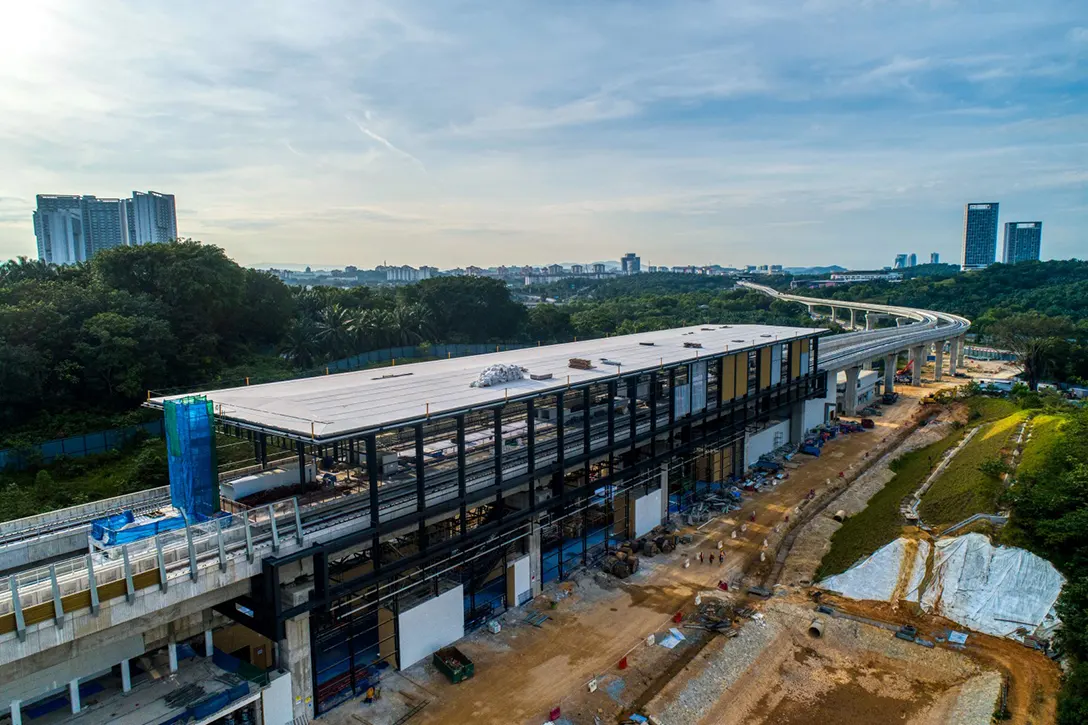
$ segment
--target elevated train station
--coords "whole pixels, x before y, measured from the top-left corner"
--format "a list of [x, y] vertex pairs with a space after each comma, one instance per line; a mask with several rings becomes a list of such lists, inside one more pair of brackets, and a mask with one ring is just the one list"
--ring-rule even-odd
[[[253, 449], [253, 463], [199, 494], [215, 496], [208, 517], [183, 515], [182, 528], [152, 527], [148, 536], [131, 542], [122, 533], [147, 519], [124, 523], [111, 544], [34, 576], [28, 568], [8, 578], [7, 607], [0, 601], [0, 673], [14, 676], [0, 691], [16, 708], [64, 688], [44, 686], [30, 675], [68, 653], [63, 669], [77, 690], [106, 663], [88, 661], [91, 643], [103, 646], [142, 627], [156, 630], [143, 644], [174, 647], [180, 635], [203, 635], [210, 655], [214, 638], [240, 627], [274, 651], [274, 664], [290, 684], [291, 711], [280, 721], [319, 716], [376, 684], [384, 669], [408, 667], [510, 607], [517, 607], [578, 567], [594, 565], [628, 538], [640, 536], [745, 469], [755, 449], [790, 441], [827, 416], [827, 373], [818, 368], [821, 329], [741, 325], [706, 325], [196, 393], [192, 396], [153, 397], [146, 405], [168, 411], [192, 403], [209, 411], [216, 436], [232, 436]], [[200, 471], [208, 469], [194, 443], [179, 454]], [[130, 644], [120, 665], [126, 672], [140, 645]], [[174, 490], [162, 506], [180, 506]], [[176, 626], [182, 613], [192, 626]]]

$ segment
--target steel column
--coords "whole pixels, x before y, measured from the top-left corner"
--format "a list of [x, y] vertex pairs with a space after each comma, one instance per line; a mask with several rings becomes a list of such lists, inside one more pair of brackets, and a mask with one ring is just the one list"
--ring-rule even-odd
[[366, 452], [366, 461], [369, 489], [369, 507], [370, 525], [374, 530], [371, 545], [371, 559], [376, 570], [380, 568], [381, 562], [380, 537], [379, 533], [380, 517], [378, 484], [379, 476], [376, 443], [376, 437], [373, 433], [365, 438]]

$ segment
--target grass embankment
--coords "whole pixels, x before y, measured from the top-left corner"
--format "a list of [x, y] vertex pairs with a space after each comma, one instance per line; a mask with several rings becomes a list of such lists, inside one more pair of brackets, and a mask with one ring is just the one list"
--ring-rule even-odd
[[1069, 421], [1069, 415], [1053, 414], [1039, 414], [1032, 419], [1030, 433], [1031, 437], [1025, 443], [1014, 477], [1018, 481], [1033, 482], [1054, 462], [1062, 442], [1062, 429]]
[[976, 396], [967, 400], [969, 415], [968, 425], [972, 426], [1001, 419], [1020, 411], [1019, 406], [1014, 402], [1006, 398], [994, 398], [983, 396]]
[[1020, 411], [994, 421], [983, 424], [973, 438], [959, 452], [922, 499], [919, 514], [928, 525], [938, 527], [954, 524], [976, 513], [997, 513], [999, 500], [1006, 489], [998, 468], [991, 471], [983, 471], [984, 464], [996, 462], [1009, 463], [1018, 427], [1031, 415], [1025, 411]]
[[926, 447], [903, 455], [895, 459], [890, 466], [895, 475], [887, 485], [872, 497], [863, 511], [848, 518], [832, 537], [830, 550], [823, 559], [816, 573], [817, 580], [842, 572], [861, 559], [898, 537], [904, 524], [900, 511], [901, 502], [921, 485], [946, 452], [960, 440], [961, 436], [955, 433]]

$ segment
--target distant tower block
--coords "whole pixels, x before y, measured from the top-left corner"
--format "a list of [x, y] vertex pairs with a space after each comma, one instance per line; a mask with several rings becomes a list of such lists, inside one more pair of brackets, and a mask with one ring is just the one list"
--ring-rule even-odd
[[206, 520], [220, 510], [215, 438], [213, 419], [213, 403], [201, 395], [164, 401], [171, 502], [191, 522]]

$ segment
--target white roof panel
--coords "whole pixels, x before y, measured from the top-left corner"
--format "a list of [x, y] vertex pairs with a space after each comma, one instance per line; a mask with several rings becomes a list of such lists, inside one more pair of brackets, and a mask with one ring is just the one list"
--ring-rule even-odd
[[[825, 329], [754, 325], [708, 325], [657, 331], [449, 359], [414, 363], [196, 393], [214, 401], [217, 418], [269, 428], [302, 437], [321, 439], [388, 426], [497, 402], [561, 389], [567, 385], [606, 380], [624, 374], [698, 359], [713, 354], [754, 348], [772, 343], [821, 334]], [[552, 380], [525, 379], [485, 388], [470, 387], [484, 368], [495, 363], [518, 364], [533, 374], [552, 373]], [[591, 359], [595, 369], [581, 370], [569, 368], [569, 358]], [[183, 395], [152, 398], [152, 406]], [[602, 359], [620, 363], [620, 368], [602, 363]], [[684, 343], [700, 343], [702, 348], [684, 347]]]

